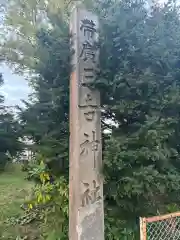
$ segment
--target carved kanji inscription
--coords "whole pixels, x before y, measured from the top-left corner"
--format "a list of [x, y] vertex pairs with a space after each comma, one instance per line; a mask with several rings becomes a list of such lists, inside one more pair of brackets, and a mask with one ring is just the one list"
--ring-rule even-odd
[[81, 148], [80, 155], [87, 155], [89, 151], [96, 151], [98, 150], [99, 140], [96, 139], [96, 136], [95, 131], [92, 131], [92, 138], [88, 133], [84, 133], [84, 137], [85, 141], [84, 139], [83, 143], [81, 143], [80, 148]]
[[85, 182], [83, 184], [85, 189], [82, 195], [82, 207], [84, 207], [94, 203], [102, 199], [100, 193], [100, 185], [98, 185], [96, 180], [93, 180], [92, 185], [92, 187], [90, 187], [90, 184]]
[[96, 110], [98, 107], [97, 105], [93, 100], [92, 94], [90, 92], [86, 94], [84, 98], [83, 102], [80, 106], [79, 104], [80, 109], [84, 112], [84, 116], [85, 118], [88, 122], [92, 122], [94, 119], [96, 114]]
[[97, 161], [96, 157], [96, 153], [99, 149], [99, 146], [100, 142], [97, 138], [96, 140], [96, 132], [94, 131], [92, 131], [92, 135], [91, 137], [88, 133], [84, 133], [84, 140], [80, 145], [80, 155], [83, 156], [87, 156], [91, 150], [92, 153], [93, 151], [93, 167], [96, 168], [96, 161]]
[[89, 84], [87, 83], [92, 83], [94, 81], [95, 77], [94, 69], [93, 68], [89, 68], [85, 67], [84, 70], [82, 78], [82, 85]]
[[95, 60], [96, 54], [96, 49], [95, 45], [86, 40], [83, 44], [82, 49], [80, 56], [80, 58], [81, 58], [85, 61], [89, 60], [93, 62], [91, 63], [95, 63], [97, 61]]
[[86, 37], [88, 40], [93, 39], [94, 35], [97, 31], [95, 27], [96, 26], [93, 20], [86, 19], [82, 19], [84, 20], [81, 20], [81, 23], [80, 30], [83, 31], [84, 37]]

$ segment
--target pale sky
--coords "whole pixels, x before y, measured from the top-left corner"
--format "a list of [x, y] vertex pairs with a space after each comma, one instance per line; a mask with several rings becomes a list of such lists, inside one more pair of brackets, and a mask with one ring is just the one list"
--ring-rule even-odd
[[[8, 105], [12, 106], [21, 104], [21, 99], [27, 99], [28, 97], [28, 95], [31, 91], [29, 87], [28, 86], [27, 81], [22, 77], [24, 76], [19, 76], [12, 73], [11, 69], [6, 65], [5, 64], [1, 64], [0, 67], [0, 73], [4, 74], [3, 75], [4, 81], [4, 85], [0, 87], [0, 94], [2, 94], [5, 98], [5, 104]], [[0, 25], [2, 28], [3, 20], [3, 14], [1, 11], [0, 16]], [[0, 0], [0, 4], [5, 3], [6, 0]]]
[[21, 99], [27, 99], [30, 92], [30, 89], [26, 80], [21, 76], [16, 75], [12, 73], [11, 69], [5, 65], [1, 65], [0, 68], [0, 73], [4, 74], [3, 75], [4, 80], [4, 84], [1, 88], [0, 86], [0, 94], [4, 95], [5, 99], [5, 104], [8, 105], [13, 106], [19, 104], [21, 104]]

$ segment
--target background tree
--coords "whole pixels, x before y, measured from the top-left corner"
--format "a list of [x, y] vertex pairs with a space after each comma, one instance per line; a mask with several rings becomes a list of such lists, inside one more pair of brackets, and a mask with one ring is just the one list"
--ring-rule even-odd
[[166, 211], [168, 204], [178, 203], [179, 167], [179, 58], [179, 45], [178, 40], [180, 32], [178, 31], [179, 23], [179, 19], [178, 8], [169, 1], [162, 9], [154, 5], [150, 12], [148, 12], [141, 1], [127, 1], [114, 7], [110, 7], [107, 16], [108, 21], [106, 26], [102, 43], [102, 48], [101, 73], [99, 79], [99, 88], [102, 93], [104, 106], [106, 110], [104, 117], [114, 119], [118, 126], [112, 130], [112, 134], [109, 140], [105, 143], [104, 160], [104, 168], [106, 179], [105, 192], [106, 194], [108, 214], [115, 220], [113, 226], [117, 223], [117, 229], [119, 224], [118, 219], [125, 215], [128, 222], [136, 221], [139, 216], [153, 214]]
[[[111, 133], [103, 137], [103, 152], [105, 183], [106, 239], [123, 239], [123, 234], [127, 235], [132, 239], [132, 226], [136, 228], [139, 215], [150, 215], [159, 212], [166, 212], [170, 204], [178, 204], [179, 200], [180, 173], [179, 162], [180, 151], [179, 146], [180, 127], [179, 122], [179, 101], [180, 83], [179, 79], [180, 49], [179, 39], [180, 35], [180, 24], [178, 8], [175, 3], [170, 1], [162, 7], [155, 5], [147, 8], [147, 1], [138, 0], [114, 1], [87, 1], [89, 7], [99, 15], [101, 28], [100, 33], [100, 64], [99, 71], [95, 85], [101, 92], [101, 100], [103, 112], [102, 117], [103, 129], [111, 128]], [[57, 162], [59, 165], [60, 173], [67, 177], [68, 173], [68, 156], [69, 82], [70, 68], [69, 63], [70, 53], [68, 27], [68, 12], [63, 4], [55, 9], [51, 6], [56, 6], [56, 2], [50, 1], [46, 5], [44, 1], [14, 1], [16, 6], [8, 9], [6, 26], [9, 30], [16, 31], [17, 38], [7, 39], [2, 49], [3, 56], [19, 70], [27, 69], [34, 74], [30, 79], [34, 92], [31, 102], [27, 103], [27, 109], [20, 114], [25, 134], [34, 140], [36, 148], [50, 164], [51, 172], [57, 176]], [[125, 232], [124, 230], [128, 225], [131, 229]], [[107, 124], [107, 120], [110, 120], [111, 124]]]
[[[4, 104], [4, 98], [1, 94], [0, 97], [0, 170], [4, 170], [2, 169], [4, 168], [6, 163], [18, 154], [18, 153], [22, 148], [22, 144], [19, 139], [20, 135], [20, 128], [18, 122], [15, 120], [13, 115]], [[0, 74], [0, 87], [3, 83], [3, 81], [2, 74]]]
[[[67, 140], [69, 135], [68, 126], [69, 118], [68, 114], [69, 104], [69, 89], [70, 67], [69, 61], [70, 57], [68, 29], [68, 24], [64, 25], [60, 18], [58, 22], [51, 20], [55, 27], [51, 30], [41, 29], [37, 34], [37, 42], [38, 40], [36, 55], [39, 60], [36, 66], [36, 74], [38, 74], [34, 80], [33, 78], [34, 97], [34, 101], [30, 103], [26, 103], [27, 105], [26, 110], [21, 112], [21, 120], [24, 127], [24, 133], [34, 141], [34, 150], [40, 152], [46, 160], [50, 169], [53, 169], [53, 173], [56, 174], [62, 171], [68, 173], [68, 142]], [[44, 57], [44, 52], [49, 57]]]

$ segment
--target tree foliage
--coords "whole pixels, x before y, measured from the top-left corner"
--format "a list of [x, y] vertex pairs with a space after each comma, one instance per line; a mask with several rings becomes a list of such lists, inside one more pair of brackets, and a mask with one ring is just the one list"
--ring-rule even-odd
[[[23, 111], [21, 114], [22, 125], [24, 126], [25, 134], [31, 138], [36, 144], [34, 149], [41, 153], [50, 167], [55, 171], [59, 172], [63, 171], [68, 172], [68, 128], [69, 117], [68, 113], [69, 101], [69, 89], [70, 67], [69, 61], [70, 57], [68, 31], [68, 26], [63, 24], [61, 18], [57, 24], [61, 26], [61, 30], [56, 24], [52, 30], [41, 29], [37, 34], [38, 42], [36, 56], [39, 57], [39, 62], [36, 66], [37, 68], [36, 72], [39, 76], [34, 80], [33, 85], [35, 92], [35, 100], [31, 103], [27, 103], [27, 110]], [[45, 53], [47, 56], [43, 57]]]
[[[0, 96], [0, 170], [2, 170], [7, 162], [11, 159], [16, 156], [19, 151], [20, 151], [22, 147], [22, 142], [21, 144], [19, 140], [20, 134], [20, 128], [18, 122], [15, 120], [13, 115], [4, 104], [4, 98], [1, 94]], [[0, 76], [0, 85], [4, 84], [3, 83], [3, 79], [1, 74]]]
[[[103, 128], [111, 128], [111, 133], [103, 136], [103, 153], [105, 184], [105, 200], [107, 239], [122, 239], [120, 234], [126, 234], [122, 231], [127, 221], [136, 227], [138, 216], [143, 215], [148, 215], [166, 211], [168, 204], [178, 204], [179, 200], [180, 172], [179, 164], [180, 150], [179, 146], [180, 128], [179, 121], [180, 103], [180, 70], [180, 30], [179, 9], [173, 0], [161, 7], [155, 4], [149, 7], [146, 1], [138, 0], [104, 1], [85, 1], [98, 15], [100, 19], [100, 69], [94, 86], [100, 90], [103, 113], [102, 118]], [[4, 57], [20, 69], [26, 68], [33, 73], [30, 80], [35, 92], [31, 97], [32, 101], [27, 103], [27, 109], [20, 114], [25, 135], [30, 137], [35, 143], [35, 147], [44, 157], [48, 163], [52, 173], [56, 175], [60, 173], [68, 177], [68, 138], [69, 104], [70, 52], [68, 28], [68, 12], [62, 3], [54, 12], [53, 1], [45, 6], [45, 1], [34, 2], [34, 6], [29, 6], [34, 1], [15, 1], [16, 9], [10, 8], [7, 17], [7, 28], [14, 29], [18, 26], [17, 34], [19, 39], [9, 39], [3, 46]], [[44, 13], [46, 21], [37, 22]], [[28, 50], [28, 38], [34, 46]], [[127, 229], [126, 233], [132, 240], [132, 232]], [[33, 25], [31, 11], [37, 23]], [[23, 10], [23, 19], [19, 16]], [[29, 23], [33, 28], [26, 28]], [[107, 120], [110, 120], [111, 124], [107, 124]]]

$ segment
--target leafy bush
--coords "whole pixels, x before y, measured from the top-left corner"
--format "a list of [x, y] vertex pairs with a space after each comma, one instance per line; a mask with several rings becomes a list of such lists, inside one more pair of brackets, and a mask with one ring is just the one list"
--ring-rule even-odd
[[[25, 224], [31, 221], [39, 221], [40, 223], [42, 235], [45, 239], [67, 239], [68, 229], [68, 184], [64, 177], [54, 178], [52, 182], [52, 176], [47, 172], [47, 167], [42, 160], [39, 165], [37, 164], [33, 166], [29, 172], [30, 179], [36, 179], [36, 185], [34, 188], [33, 194], [30, 199], [25, 204], [26, 215], [29, 220], [24, 221]], [[60, 238], [55, 238], [56, 235]]]

